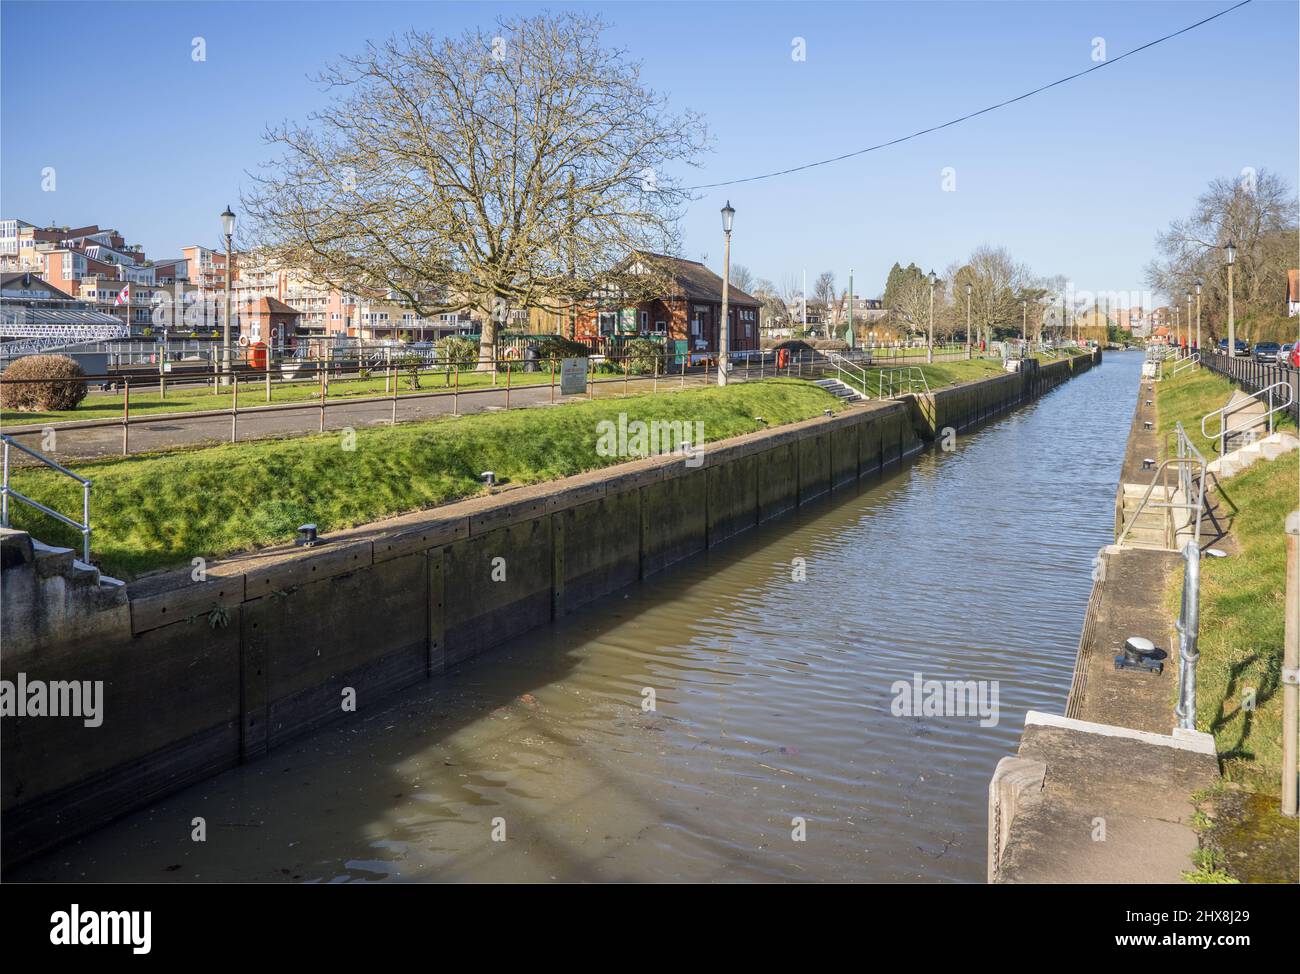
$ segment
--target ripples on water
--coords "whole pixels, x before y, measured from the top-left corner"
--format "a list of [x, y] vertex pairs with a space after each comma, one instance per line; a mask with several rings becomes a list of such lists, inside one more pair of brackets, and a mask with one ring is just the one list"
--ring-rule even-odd
[[[14, 879], [333, 881], [379, 879], [984, 881], [986, 786], [998, 758], [1014, 752], [1026, 709], [1063, 710], [1096, 552], [1112, 538], [1112, 504], [1136, 387], [1140, 355], [1117, 355], [1039, 400], [959, 438], [954, 453], [928, 452], [873, 485], [831, 497], [729, 543], [563, 622], [492, 652], [439, 681], [399, 695], [349, 729], [331, 729], [204, 783], [26, 867]], [[1000, 721], [985, 729], [976, 717], [895, 717], [890, 686], [918, 672], [927, 679], [999, 681]], [[208, 819], [208, 842], [188, 841], [194, 815]], [[795, 558], [806, 559], [807, 581], [791, 580]], [[643, 688], [655, 689], [657, 709], [642, 712]], [[796, 816], [805, 820], [806, 841], [791, 840]], [[504, 820], [505, 842], [492, 842], [493, 819]]]

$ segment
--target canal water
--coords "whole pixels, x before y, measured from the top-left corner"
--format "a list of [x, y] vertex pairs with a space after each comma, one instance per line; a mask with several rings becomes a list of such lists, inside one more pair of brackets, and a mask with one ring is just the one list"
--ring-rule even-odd
[[[115, 881], [984, 881], [987, 783], [999, 757], [1015, 752], [1025, 710], [1063, 711], [1097, 549], [1112, 540], [1113, 499], [1142, 356], [1118, 353], [1044, 397], [957, 439], [952, 452], [928, 451], [872, 485], [847, 491], [765, 526], [562, 622], [514, 641], [432, 682], [365, 709], [356, 718], [205, 782], [15, 871], [11, 879]], [[968, 681], [984, 693], [980, 713], [926, 712], [927, 681]], [[204, 819], [206, 842], [192, 841], [196, 817]]]

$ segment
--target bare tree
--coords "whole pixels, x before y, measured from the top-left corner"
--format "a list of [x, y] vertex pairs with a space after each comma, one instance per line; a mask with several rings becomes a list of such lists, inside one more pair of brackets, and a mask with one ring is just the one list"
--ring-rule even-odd
[[323, 79], [335, 92], [334, 100], [305, 126], [285, 124], [266, 133], [281, 155], [259, 176], [244, 203], [256, 221], [259, 242], [284, 265], [298, 268], [309, 280], [355, 292], [393, 292], [423, 316], [444, 311], [476, 310], [484, 314], [479, 368], [494, 357], [497, 328], [513, 308], [537, 307], [561, 313], [601, 285], [613, 296], [639, 285], [641, 275], [608, 273], [632, 251], [676, 252], [677, 224], [686, 194], [673, 174], [694, 161], [706, 138], [698, 115], [672, 113], [664, 97], [642, 84], [638, 65], [602, 43], [603, 22], [583, 13], [502, 20], [495, 31], [474, 30], [452, 39], [412, 30], [326, 68]]
[[755, 286], [755, 277], [745, 265], [733, 264], [729, 272], [729, 283], [743, 292], [753, 295]]
[[[1283, 178], [1267, 169], [1235, 180], [1215, 178], [1197, 200], [1189, 218], [1175, 221], [1155, 239], [1158, 256], [1146, 269], [1146, 283], [1165, 296], [1172, 305], [1181, 306], [1186, 293], [1193, 291], [1197, 278], [1205, 282], [1202, 297], [1209, 322], [1216, 323], [1226, 317], [1227, 282], [1223, 246], [1231, 240], [1238, 248], [1234, 274], [1234, 297], [1238, 305], [1238, 314], [1267, 313], [1277, 308], [1277, 296], [1284, 290], [1286, 270], [1294, 265], [1297, 242], [1296, 195]], [[1211, 334], [1218, 334], [1212, 323]]]
[[923, 277], [907, 277], [899, 282], [892, 297], [893, 305], [889, 310], [905, 321], [911, 332], [927, 335], [929, 330], [930, 288], [928, 280]]
[[786, 306], [790, 309], [792, 326], [802, 327], [804, 316], [804, 297], [802, 287], [802, 275], [796, 272], [786, 274], [782, 277], [780, 295]]
[[983, 332], [986, 341], [991, 340], [994, 328], [1000, 325], [1016, 332], [1020, 330], [1018, 293], [1022, 290], [1029, 277], [1029, 269], [1014, 261], [1005, 248], [982, 245], [973, 251], [963, 270], [963, 287], [967, 280], [972, 286], [972, 323]]

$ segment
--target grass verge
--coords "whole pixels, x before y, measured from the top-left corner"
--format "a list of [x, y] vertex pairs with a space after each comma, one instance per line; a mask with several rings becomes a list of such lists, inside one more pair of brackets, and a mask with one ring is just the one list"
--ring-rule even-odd
[[[1235, 507], [1230, 536], [1234, 550], [1228, 558], [1202, 559], [1198, 679], [1197, 726], [1214, 734], [1225, 776], [1255, 791], [1272, 792], [1280, 788], [1282, 731], [1281, 667], [1285, 617], [1285, 537], [1283, 531], [1286, 515], [1297, 507], [1300, 459], [1294, 451], [1273, 461], [1260, 461], [1219, 486], [1219, 494]], [[1176, 615], [1182, 575], [1177, 572], [1167, 598]]]
[[[482, 492], [479, 473], [492, 469], [500, 482], [526, 484], [559, 478], [627, 460], [597, 454], [598, 423], [626, 414], [629, 420], [702, 422], [706, 442], [818, 416], [826, 409], [843, 408], [835, 397], [804, 381], [772, 379], [729, 386], [586, 402], [356, 430], [353, 450], [342, 431], [282, 441], [259, 441], [186, 451], [99, 461], [78, 466], [78, 472], [92, 479], [93, 556], [108, 574], [127, 579], [151, 570], [187, 565], [194, 556], [212, 558], [288, 541], [300, 523], [315, 522], [323, 533], [453, 501]], [[49, 471], [24, 468], [13, 474], [16, 489], [63, 513], [81, 511], [80, 486]], [[14, 525], [47, 542], [80, 548], [79, 535], [23, 504], [10, 508]]]
[[[161, 416], [171, 413], [230, 410], [233, 391], [211, 394], [209, 386], [177, 386], [169, 389], [165, 398], [158, 391], [157, 382], [133, 377], [130, 404], [131, 415]], [[115, 394], [91, 393], [76, 409], [44, 412], [5, 412], [0, 417], [3, 426], [11, 427], [53, 422], [121, 418], [124, 406], [122, 391]], [[382, 374], [365, 377], [332, 378], [326, 393], [330, 401], [357, 397], [388, 395], [391, 388]], [[314, 378], [306, 381], [273, 382], [269, 404], [318, 401], [320, 380]], [[397, 375], [398, 397], [416, 392], [451, 391], [453, 380], [449, 372], [421, 372], [419, 390], [410, 388], [407, 373], [399, 370]], [[241, 409], [268, 404], [264, 378], [254, 374], [240, 377], [238, 404]], [[493, 387], [491, 373], [462, 371], [459, 376], [459, 389], [465, 391]], [[513, 387], [549, 384], [551, 377], [548, 367], [543, 373], [514, 372], [509, 379]], [[503, 371], [497, 377], [496, 388], [504, 390], [507, 380]]]
[[[1218, 456], [1218, 440], [1203, 436], [1201, 426], [1202, 417], [1226, 405], [1236, 388], [1229, 380], [1207, 369], [1200, 368], [1191, 370], [1175, 378], [1164, 379], [1157, 383], [1158, 427], [1162, 437], [1162, 443], [1166, 443], [1177, 422], [1181, 421], [1190, 438], [1208, 461]], [[1295, 430], [1295, 423], [1288, 415], [1279, 413], [1276, 417], [1278, 427]], [[1213, 420], [1209, 425], [1213, 430], [1216, 426]]]

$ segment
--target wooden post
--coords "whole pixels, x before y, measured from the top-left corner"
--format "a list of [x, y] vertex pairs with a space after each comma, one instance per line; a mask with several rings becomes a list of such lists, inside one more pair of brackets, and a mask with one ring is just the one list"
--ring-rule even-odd
[[1294, 818], [1297, 814], [1297, 737], [1300, 730], [1300, 618], [1298, 618], [1300, 602], [1300, 510], [1290, 512], [1285, 523], [1286, 576], [1284, 612], [1285, 620], [1282, 677], [1283, 702], [1282, 741], [1282, 783], [1281, 810], [1283, 814]]
[[506, 411], [508, 411], [510, 407], [511, 391], [513, 369], [512, 369], [507, 362], [506, 377], [506, 384], [505, 407]]
[[550, 401], [553, 405], [555, 401], [555, 369], [556, 361], [554, 357], [550, 361]]
[[272, 383], [271, 368], [271, 354], [268, 347], [265, 384], [265, 398], [267, 403], [272, 402], [271, 387]]
[[123, 422], [122, 433], [122, 455], [127, 456], [129, 452], [129, 396], [130, 390], [129, 377], [124, 382]]
[[459, 371], [458, 364], [453, 366], [454, 372], [453, 408], [453, 416], [459, 415], [458, 408]]
[[657, 394], [658, 379], [660, 360], [659, 356], [656, 356], [654, 360], [654, 368], [652, 392]]
[[319, 432], [324, 432], [325, 428], [325, 419], [326, 375], [323, 363], [318, 376], [319, 386]]
[[624, 385], [624, 395], [626, 396], [629, 390], [628, 385], [630, 365], [629, 358], [625, 351], [624, 360], [624, 376], [625, 380]]
[[238, 390], [238, 374], [232, 370], [232, 382], [231, 387], [232, 391], [231, 430], [231, 443], [235, 443], [237, 438]]
[[386, 373], [386, 392], [391, 387], [391, 425], [396, 426], [397, 410], [397, 399], [398, 397], [395, 367], [390, 366]]

